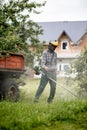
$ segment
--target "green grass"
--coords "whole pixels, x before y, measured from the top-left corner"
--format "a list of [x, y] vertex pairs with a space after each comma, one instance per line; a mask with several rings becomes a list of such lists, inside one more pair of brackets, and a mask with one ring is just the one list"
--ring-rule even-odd
[[[49, 86], [48, 84], [42, 95], [40, 98], [39, 103], [35, 103], [33, 102], [34, 96], [38, 87], [39, 83], [39, 80], [33, 80], [27, 79], [27, 83], [25, 86], [21, 87], [20, 88], [20, 92], [21, 94], [19, 102], [15, 103], [10, 102], [6, 101], [0, 102], [0, 130], [87, 130], [87, 100], [82, 100], [75, 97], [71, 94], [59, 86], [58, 87], [56, 91], [56, 93], [54, 101], [52, 104], [48, 104], [46, 101], [49, 94]], [[68, 89], [75, 91], [71, 88], [74, 88], [73, 86], [69, 88]], [[64, 82], [62, 78], [59, 82], [62, 80], [62, 84]], [[62, 93], [62, 97], [61, 95]]]

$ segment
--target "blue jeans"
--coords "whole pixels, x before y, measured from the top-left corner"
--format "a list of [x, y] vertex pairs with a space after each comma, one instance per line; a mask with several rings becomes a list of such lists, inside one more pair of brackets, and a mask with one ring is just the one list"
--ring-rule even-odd
[[[48, 103], [52, 102], [53, 99], [55, 95], [56, 87], [56, 73], [52, 72], [51, 72], [47, 74], [42, 74], [40, 82], [40, 84], [36, 93], [34, 101], [36, 101], [37, 102], [42, 93], [46, 86], [49, 81], [50, 87], [50, 93], [47, 101]], [[52, 79], [54, 80], [51, 80]], [[55, 81], [55, 82], [54, 83], [54, 81]]]

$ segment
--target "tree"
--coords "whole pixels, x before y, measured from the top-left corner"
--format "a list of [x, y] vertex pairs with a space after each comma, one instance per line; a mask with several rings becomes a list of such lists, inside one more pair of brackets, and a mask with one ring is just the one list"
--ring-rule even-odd
[[[41, 7], [45, 5], [45, 2], [41, 3], [31, 2], [28, 1], [30, 0], [10, 0], [6, 3], [5, 1], [0, 1], [0, 51], [10, 52], [16, 52], [20, 53], [20, 52], [27, 55], [28, 57], [32, 57], [33, 60], [33, 56], [32, 54], [28, 49], [28, 43], [27, 45], [26, 41], [28, 37], [29, 41], [33, 46], [38, 44], [40, 43], [39, 36], [39, 35], [43, 33], [42, 27], [37, 24], [38, 23], [33, 22], [30, 18], [30, 14], [33, 13], [41, 13], [36, 10], [36, 9]], [[25, 10], [28, 13], [24, 14]]]
[[77, 75], [76, 76], [76, 80], [78, 80], [79, 85], [81, 89], [81, 90], [85, 90], [87, 93], [87, 47], [85, 47], [83, 51], [81, 53], [78, 59], [74, 64], [74, 68], [75, 70]]

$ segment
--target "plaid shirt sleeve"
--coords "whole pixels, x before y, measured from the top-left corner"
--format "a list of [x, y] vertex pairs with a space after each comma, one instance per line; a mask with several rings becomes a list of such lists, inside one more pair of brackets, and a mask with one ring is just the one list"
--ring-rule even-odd
[[46, 65], [47, 57], [46, 59], [47, 55], [47, 52], [45, 50], [42, 55], [42, 58], [41, 65], [43, 69]]

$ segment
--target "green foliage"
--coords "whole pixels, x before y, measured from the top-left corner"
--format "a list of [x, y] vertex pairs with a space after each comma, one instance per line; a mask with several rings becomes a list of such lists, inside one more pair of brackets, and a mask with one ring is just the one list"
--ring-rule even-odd
[[[26, 42], [27, 39], [29, 39], [29, 43], [36, 46], [38, 44], [40, 44], [39, 35], [42, 34], [43, 31], [41, 27], [37, 23], [33, 22], [30, 18], [31, 13], [40, 13], [36, 10], [39, 8], [45, 5], [45, 2], [41, 3], [31, 2], [28, 0], [10, 0], [6, 3], [5, 1], [1, 1], [0, 4], [0, 51], [11, 52], [24, 53], [27, 57], [28, 55], [27, 60], [29, 56], [30, 54], [30, 56], [34, 55], [30, 53], [33, 53], [29, 51], [28, 48], [28, 44]], [[23, 13], [26, 12], [28, 13]], [[28, 60], [26, 61], [28, 62]]]
[[[68, 102], [60, 101], [62, 102], [58, 101], [54, 103], [49, 105], [48, 104], [38, 103], [40, 104], [35, 104], [31, 102], [22, 102], [16, 103], [4, 102], [0, 102], [0, 129], [6, 129], [13, 130], [11, 129], [18, 130], [16, 129], [26, 130], [32, 129], [31, 130], [35, 129], [34, 130], [38, 129], [42, 130], [46, 129], [50, 130], [50, 129], [54, 130], [55, 127], [55, 130], [59, 129], [60, 130], [67, 130], [65, 129], [71, 130], [71, 129], [75, 130], [79, 129], [86, 130], [87, 128], [87, 101], [72, 101]], [[64, 127], [63, 125], [64, 123]]]
[[85, 50], [81, 52], [81, 54], [78, 59], [74, 64], [74, 67], [77, 74], [76, 79], [77, 81], [78, 79], [79, 87], [80, 85], [81, 89], [85, 89], [86, 93], [87, 91], [87, 47], [83, 49]]
[[[48, 104], [46, 101], [46, 98], [49, 92], [48, 90], [49, 86], [45, 89], [43, 94], [41, 98], [38, 103], [34, 103], [33, 101], [36, 90], [38, 86], [38, 84], [40, 80], [38, 79], [34, 79], [30, 80], [28, 76], [27, 81], [26, 80], [26, 78], [22, 77], [22, 79], [24, 82], [26, 81], [26, 85], [24, 86], [20, 86], [20, 91], [21, 95], [20, 96], [20, 101], [15, 103], [4, 101], [2, 102], [1, 100], [0, 105], [0, 130], [86, 130], [87, 128], [87, 100], [82, 100], [77, 98], [76, 97], [74, 101], [73, 99], [70, 100], [71, 95], [70, 95], [68, 100], [65, 100], [64, 91], [65, 90], [58, 86], [57, 87], [56, 96], [53, 103], [52, 104]], [[59, 92], [61, 88], [63, 93], [64, 98], [59, 98]], [[62, 82], [63, 86], [65, 86], [65, 80], [60, 78], [59, 80], [58, 78], [58, 83], [61, 82]], [[69, 92], [67, 95], [68, 96]]]

